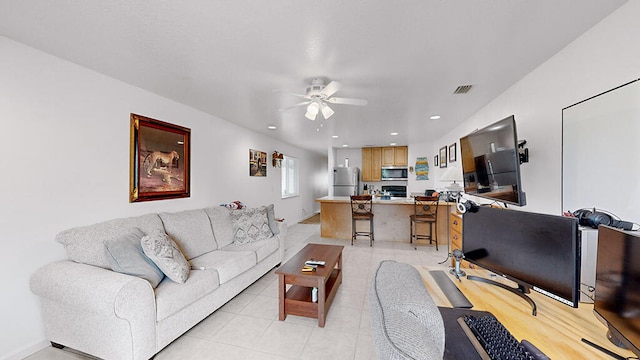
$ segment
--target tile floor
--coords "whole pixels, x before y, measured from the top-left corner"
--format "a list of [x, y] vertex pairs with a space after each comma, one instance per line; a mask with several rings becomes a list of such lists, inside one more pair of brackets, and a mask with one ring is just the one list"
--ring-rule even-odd
[[[316, 319], [288, 315], [285, 321], [278, 321], [277, 277], [272, 270], [244, 291], [156, 355], [156, 360], [223, 359], [255, 360], [330, 359], [375, 359], [376, 355], [371, 335], [368, 298], [367, 293], [373, 271], [381, 260], [390, 259], [411, 264], [447, 267], [448, 262], [438, 265], [447, 257], [447, 247], [443, 246], [437, 252], [434, 246], [424, 245], [415, 250], [408, 243], [386, 242], [377, 241], [371, 248], [367, 239], [358, 240], [352, 247], [349, 241], [321, 238], [318, 225], [294, 224], [288, 230], [285, 255], [286, 259], [290, 258], [309, 242], [316, 243], [344, 245], [343, 258], [343, 282], [328, 313], [325, 328], [318, 328]], [[57, 349], [48, 347], [26, 358], [28, 360], [64, 360], [93, 358], [67, 349]]]

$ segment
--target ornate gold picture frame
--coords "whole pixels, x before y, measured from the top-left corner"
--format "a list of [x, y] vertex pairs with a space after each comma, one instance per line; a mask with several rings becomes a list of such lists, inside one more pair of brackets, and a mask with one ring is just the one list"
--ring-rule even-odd
[[132, 113], [130, 117], [130, 184], [129, 201], [134, 202], [190, 197], [190, 129]]

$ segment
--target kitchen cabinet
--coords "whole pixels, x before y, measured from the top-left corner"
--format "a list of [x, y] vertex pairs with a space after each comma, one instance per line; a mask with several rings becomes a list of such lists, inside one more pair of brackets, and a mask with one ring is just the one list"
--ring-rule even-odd
[[[453, 252], [453, 250], [458, 249], [462, 250], [462, 223], [463, 219], [461, 215], [455, 212], [451, 212], [449, 218], [449, 231], [450, 251]], [[469, 268], [470, 264], [466, 261], [461, 261], [461, 268]], [[451, 266], [455, 268], [455, 259], [451, 257]]]
[[366, 148], [362, 148], [362, 181], [381, 181], [381, 166], [382, 161], [381, 154], [381, 148], [377, 147], [368, 147]]
[[394, 146], [392, 147], [381, 147], [382, 157], [382, 166], [408, 166], [408, 146]]

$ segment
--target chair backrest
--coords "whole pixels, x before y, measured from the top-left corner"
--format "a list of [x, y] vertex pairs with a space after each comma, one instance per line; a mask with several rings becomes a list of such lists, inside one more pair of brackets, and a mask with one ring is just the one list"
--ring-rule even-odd
[[367, 213], [372, 213], [372, 208], [373, 204], [371, 195], [351, 195], [351, 205], [352, 213], [364, 214]]
[[438, 207], [439, 201], [439, 196], [414, 196], [414, 215], [419, 216], [433, 216], [434, 219], [437, 218]]

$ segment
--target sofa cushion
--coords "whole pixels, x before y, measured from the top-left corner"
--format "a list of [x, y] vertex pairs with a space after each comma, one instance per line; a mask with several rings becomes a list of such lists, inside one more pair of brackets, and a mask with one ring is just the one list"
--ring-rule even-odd
[[163, 230], [162, 222], [157, 214], [148, 214], [143, 216], [115, 219], [92, 225], [68, 229], [61, 232], [56, 236], [56, 241], [64, 245], [68, 259], [77, 262], [97, 266], [108, 269], [110, 269], [110, 264], [104, 252], [104, 241], [116, 238], [125, 234], [133, 227], [137, 227], [146, 234], [150, 233], [155, 230]]
[[141, 239], [141, 243], [144, 253], [161, 269], [164, 274], [172, 280], [179, 283], [184, 283], [189, 276], [190, 266], [177, 245], [169, 236], [160, 230], [156, 230], [150, 234], [146, 235]]
[[243, 273], [257, 264], [255, 252], [251, 251], [234, 251], [216, 250], [190, 260], [192, 269], [207, 270], [217, 270], [219, 278], [220, 284], [223, 284]]
[[266, 239], [274, 235], [269, 226], [267, 215], [267, 210], [265, 206], [258, 208], [254, 208], [239, 210], [231, 210], [230, 214], [232, 220], [234, 235], [234, 244], [243, 244]]
[[158, 321], [165, 319], [198, 300], [218, 288], [220, 283], [216, 270], [193, 270], [184, 284], [179, 284], [168, 279], [163, 280], [155, 291], [157, 312], [156, 316]]
[[189, 259], [196, 257], [213, 250], [217, 249], [217, 245], [214, 236], [209, 218], [203, 209], [197, 209], [171, 213], [160, 213], [159, 215], [163, 222], [165, 231], [180, 247], [185, 257]]
[[217, 206], [204, 209], [210, 220], [216, 242], [219, 248], [225, 247], [233, 242], [233, 226], [230, 214], [230, 210], [222, 206]]
[[141, 244], [141, 240], [145, 235], [139, 228], [132, 228], [126, 233], [116, 238], [104, 241], [104, 249], [112, 270], [117, 272], [140, 277], [148, 281], [155, 289], [164, 277], [164, 273], [159, 269], [151, 259], [144, 254]]
[[231, 244], [221, 249], [227, 251], [252, 251], [256, 254], [256, 258], [257, 262], [260, 262], [279, 249], [279, 240], [277, 236], [271, 236], [273, 237], [263, 240], [257, 241], [242, 245]]

